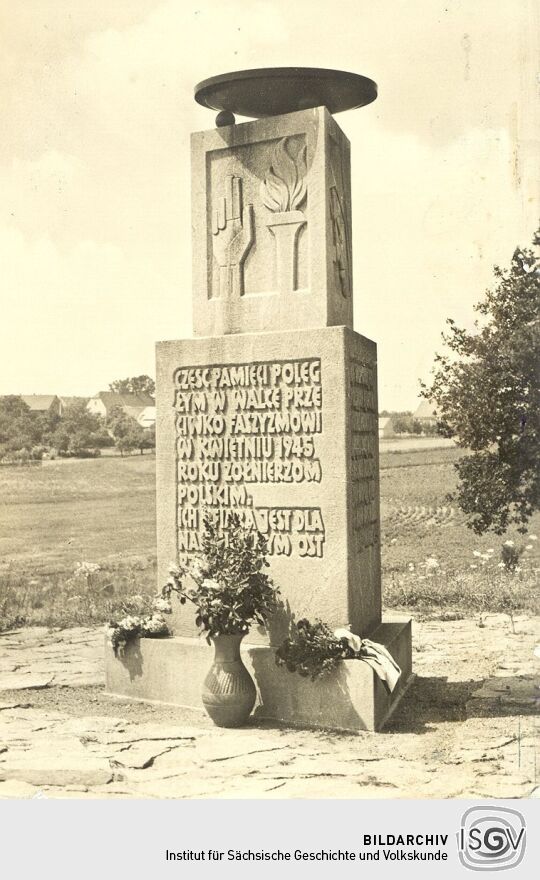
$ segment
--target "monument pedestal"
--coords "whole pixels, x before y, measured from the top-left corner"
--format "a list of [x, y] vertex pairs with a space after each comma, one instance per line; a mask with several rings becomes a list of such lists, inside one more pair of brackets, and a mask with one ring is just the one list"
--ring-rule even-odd
[[[224, 538], [235, 523], [264, 536], [272, 581], [280, 592], [281, 608], [270, 618], [265, 633], [252, 628], [243, 654], [260, 693], [255, 717], [291, 724], [353, 731], [380, 729], [411, 678], [411, 622], [381, 622], [378, 414], [376, 344], [353, 330], [353, 298], [350, 153], [348, 140], [326, 108], [327, 101], [339, 108], [359, 106], [375, 98], [376, 85], [348, 73], [293, 70], [241, 73], [203, 83], [200, 94], [220, 94], [218, 107], [234, 112], [235, 106], [223, 106], [222, 99], [238, 86], [243, 97], [251, 91], [264, 117], [239, 125], [229, 124], [192, 135], [193, 313], [194, 338], [158, 343], [156, 389], [158, 586], [166, 584], [170, 566], [201, 551], [205, 516], [212, 516]], [[128, 648], [122, 661], [107, 653], [107, 687], [109, 694], [200, 709], [201, 686], [212, 659], [211, 650], [198, 639], [193, 606], [174, 606], [169, 622], [173, 637], [162, 640], [142, 639]], [[315, 682], [275, 667], [275, 650], [302, 617], [342, 628], [385, 645], [403, 672], [392, 695], [366, 662], [344, 661], [335, 673]], [[287, 94], [285, 114], [276, 116], [267, 106], [270, 95], [277, 96], [276, 75]], [[311, 96], [296, 94], [301, 81]], [[350, 88], [354, 101], [340, 93]]]
[[[392, 713], [411, 680], [411, 620], [393, 620], [378, 625], [370, 634], [371, 640], [384, 644], [403, 672], [395, 690], [391, 693], [369, 665], [360, 660], [344, 660], [335, 672], [314, 681], [276, 666], [274, 647], [246, 643], [242, 648], [242, 657], [255, 682], [258, 694], [253, 719], [273, 721], [299, 727], [322, 728], [353, 732], [380, 730]], [[162, 639], [140, 639], [130, 644], [122, 658], [116, 658], [108, 645], [106, 651], [106, 690], [109, 695], [170, 705], [204, 711], [201, 700], [202, 682], [212, 662], [213, 650], [203, 639], [179, 637]]]
[[[267, 538], [270, 573], [290, 611], [288, 619], [271, 621], [270, 640], [276, 646], [287, 636], [290, 618], [320, 618], [334, 628], [349, 625], [354, 633], [363, 636], [381, 620], [376, 345], [348, 327], [336, 327], [200, 338], [157, 343], [157, 488], [158, 584], [166, 584], [169, 568], [183, 553], [197, 554], [204, 508], [219, 511], [221, 528], [227, 529], [229, 513], [238, 513], [245, 526], [259, 531]], [[171, 629], [175, 635], [197, 636], [192, 607], [186, 605], [175, 611]]]

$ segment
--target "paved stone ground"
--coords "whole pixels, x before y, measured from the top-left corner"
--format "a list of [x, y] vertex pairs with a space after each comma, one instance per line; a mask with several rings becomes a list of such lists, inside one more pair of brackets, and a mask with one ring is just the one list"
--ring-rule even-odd
[[79, 628], [57, 632], [30, 628], [0, 635], [0, 797], [151, 798], [393, 798], [400, 797], [451, 798], [528, 797], [540, 791], [538, 672], [540, 661], [532, 655], [539, 633], [539, 618], [520, 617], [515, 620], [515, 634], [506, 615], [492, 615], [481, 628], [475, 620], [420, 622], [414, 629], [414, 665], [418, 677], [384, 733], [353, 736], [259, 725], [235, 731], [217, 729], [201, 714], [167, 707], [114, 700], [103, 695], [102, 631]]

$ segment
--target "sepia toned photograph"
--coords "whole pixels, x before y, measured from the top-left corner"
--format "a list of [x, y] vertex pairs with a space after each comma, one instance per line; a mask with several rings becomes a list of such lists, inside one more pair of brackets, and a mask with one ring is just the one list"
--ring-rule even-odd
[[[536, 0], [337, 0], [333, 3], [219, 0], [0, 0], [2, 114], [0, 228], [0, 799], [293, 799], [527, 799], [540, 797], [540, 335], [539, 6]], [[472, 869], [489, 855], [470, 853]]]

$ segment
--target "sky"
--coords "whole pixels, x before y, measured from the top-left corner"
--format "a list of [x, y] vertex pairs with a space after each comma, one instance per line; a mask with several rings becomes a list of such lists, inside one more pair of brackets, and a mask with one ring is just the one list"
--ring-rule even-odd
[[492, 281], [493, 264], [508, 265], [515, 246], [530, 244], [540, 214], [538, 72], [539, 5], [526, 0], [289, 0], [23, 0], [0, 0], [0, 98], [3, 120], [0, 141], [0, 393], [95, 394], [117, 378], [154, 372], [154, 342], [191, 335], [190, 131], [214, 127], [214, 114], [193, 102], [195, 83], [223, 72], [263, 66], [313, 66], [351, 70], [373, 78], [379, 85], [379, 99], [368, 107], [335, 117], [351, 141], [355, 329], [378, 342], [380, 409], [413, 409], [418, 403], [419, 379], [428, 379], [446, 317], [471, 328], [475, 304]]

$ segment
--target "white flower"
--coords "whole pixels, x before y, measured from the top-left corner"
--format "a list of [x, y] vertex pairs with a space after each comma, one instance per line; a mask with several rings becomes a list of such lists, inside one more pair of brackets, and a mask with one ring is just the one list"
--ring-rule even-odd
[[148, 633], [158, 634], [167, 632], [167, 626], [163, 618], [158, 614], [154, 614], [151, 618], [147, 618], [144, 625], [144, 630]]
[[217, 590], [217, 591], [221, 590], [221, 586], [215, 579], [207, 578], [202, 581], [202, 586], [210, 590]]
[[529, 535], [529, 540], [534, 541], [538, 540], [537, 536], [535, 535]]
[[482, 555], [480, 551], [476, 550], [473, 551], [473, 556], [477, 557], [481, 557]]
[[503, 562], [499, 562], [497, 566], [497, 567], [503, 569], [501, 568], [505, 568], [505, 564]]
[[348, 628], [342, 627], [334, 630], [334, 635], [339, 639], [345, 639], [353, 651], [359, 652], [362, 646], [362, 639], [358, 636], [352, 633]]
[[527, 550], [531, 550], [533, 549], [533, 545], [531, 544], [527, 544], [529, 545], [526, 545], [525, 549]]
[[509, 547], [513, 547], [515, 546], [514, 541], [510, 540], [508, 540], [503, 543], [503, 546]]
[[429, 556], [431, 557], [426, 557], [425, 562], [425, 566], [427, 571], [433, 570], [439, 568], [439, 563], [435, 556]]
[[470, 567], [472, 569], [477, 569], [478, 566], [475, 564], [471, 564]]
[[85, 562], [81, 562], [76, 565], [74, 572], [76, 575], [81, 574], [86, 577], [90, 576], [89, 575], [100, 571], [100, 567], [98, 563]]
[[415, 570], [415, 566], [414, 563], [410, 562], [409, 561], [408, 567], [409, 571], [413, 571]]
[[117, 626], [122, 629], [127, 630], [132, 630], [139, 626], [141, 622], [141, 617], [134, 615], [129, 615], [124, 618], [118, 622]]
[[486, 552], [489, 554], [493, 554], [495, 552], [493, 548], [489, 548]]
[[514, 569], [515, 573], [518, 573], [522, 571], [522, 568], [519, 566], [518, 566]]
[[187, 559], [186, 563], [185, 568], [189, 573], [195, 580], [199, 580], [203, 577], [204, 566], [202, 562], [199, 558], [196, 557], [192, 559]]
[[161, 612], [168, 613], [172, 611], [171, 603], [166, 599], [159, 597], [153, 600], [153, 610], [157, 612]]
[[393, 538], [392, 540], [391, 538], [390, 544], [393, 545], [396, 543], [397, 543], [397, 538]]

